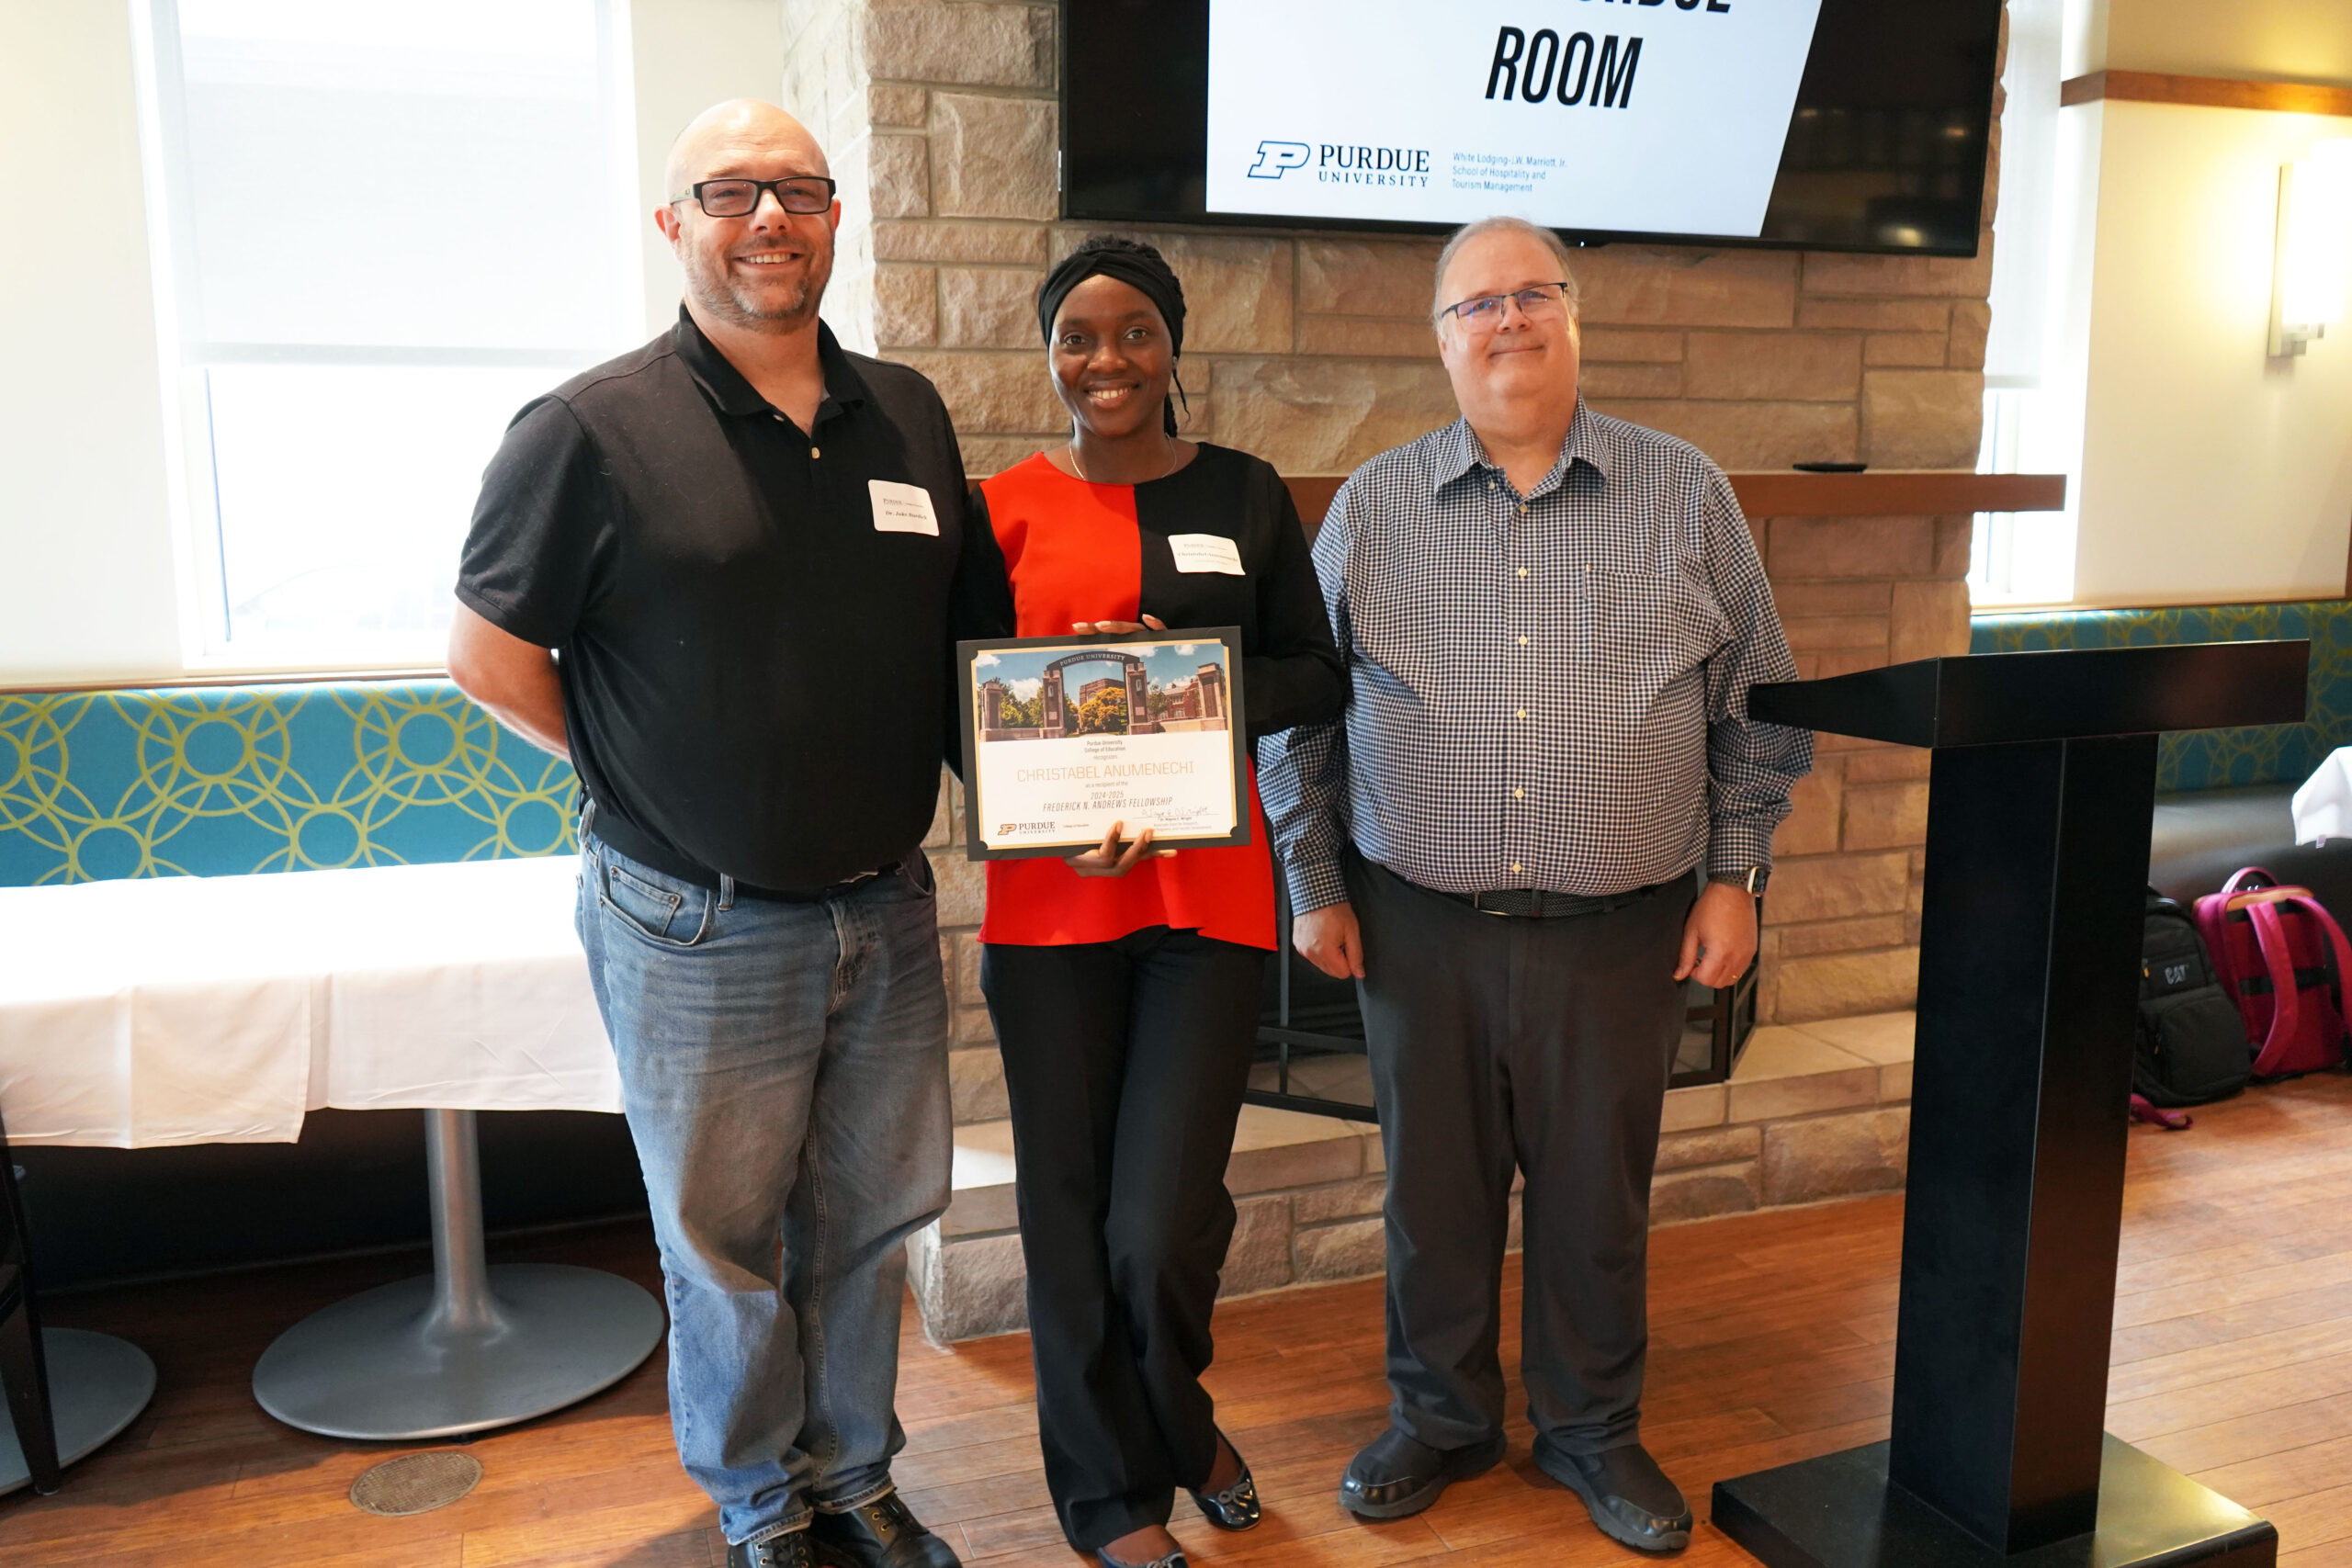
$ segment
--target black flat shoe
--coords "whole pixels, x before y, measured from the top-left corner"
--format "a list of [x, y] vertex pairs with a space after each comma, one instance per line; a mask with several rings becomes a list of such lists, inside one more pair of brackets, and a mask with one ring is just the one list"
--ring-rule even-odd
[[1502, 1459], [1507, 1439], [1500, 1433], [1485, 1442], [1445, 1451], [1428, 1446], [1392, 1427], [1357, 1454], [1342, 1478], [1339, 1499], [1342, 1506], [1361, 1517], [1377, 1519], [1398, 1518], [1428, 1508], [1450, 1483], [1483, 1473]]
[[815, 1568], [815, 1558], [811, 1555], [808, 1533], [806, 1529], [797, 1529], [753, 1543], [729, 1543], [727, 1555], [727, 1568]]
[[1558, 1452], [1539, 1437], [1533, 1451], [1539, 1468], [1580, 1496], [1598, 1528], [1611, 1539], [1640, 1551], [1661, 1553], [1680, 1551], [1688, 1545], [1693, 1520], [1682, 1494], [1639, 1443], [1624, 1445], [1591, 1456]]
[[1260, 1523], [1262, 1512], [1250, 1470], [1230, 1440], [1219, 1431], [1218, 1439], [1223, 1448], [1233, 1454], [1239, 1471], [1233, 1483], [1215, 1493], [1193, 1490], [1188, 1493], [1206, 1521], [1218, 1529], [1237, 1532], [1250, 1529]]
[[948, 1545], [917, 1520], [894, 1489], [844, 1512], [817, 1511], [808, 1529], [816, 1562], [827, 1568], [960, 1568], [958, 1558]]

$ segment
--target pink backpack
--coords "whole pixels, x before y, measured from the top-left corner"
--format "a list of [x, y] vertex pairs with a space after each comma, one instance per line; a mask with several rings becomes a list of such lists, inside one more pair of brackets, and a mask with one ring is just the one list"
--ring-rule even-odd
[[2220, 892], [2198, 898], [2194, 912], [2223, 990], [2237, 1005], [2255, 1054], [2253, 1071], [2257, 1077], [2278, 1077], [2334, 1067], [2345, 1061], [2346, 1040], [2345, 985], [2352, 974], [2352, 949], [2342, 931], [2308, 888], [2282, 886], [2260, 866], [2236, 872]]

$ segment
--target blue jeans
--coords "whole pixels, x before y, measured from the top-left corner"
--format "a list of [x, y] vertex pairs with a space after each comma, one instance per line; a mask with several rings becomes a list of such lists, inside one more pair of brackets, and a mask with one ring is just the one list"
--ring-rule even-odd
[[644, 866], [585, 834], [577, 922], [600, 1009], [617, 1056], [625, 1109], [649, 1191], [671, 1315], [669, 1398], [682, 1465], [716, 1502], [729, 1542], [757, 1541], [806, 1525], [813, 1509], [850, 1509], [890, 1488], [889, 1462], [905, 1440], [893, 1411], [907, 1237], [938, 1216], [948, 1203], [951, 1145], [947, 1018], [930, 874], [922, 857], [824, 902], [790, 903], [717, 893]]

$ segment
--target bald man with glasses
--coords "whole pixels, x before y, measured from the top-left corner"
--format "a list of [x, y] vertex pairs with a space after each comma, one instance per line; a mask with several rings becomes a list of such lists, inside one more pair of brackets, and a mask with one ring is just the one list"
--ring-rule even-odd
[[1352, 690], [1340, 721], [1295, 728], [1261, 744], [1260, 785], [1290, 883], [1295, 947], [1329, 975], [1356, 977], [1386, 1161], [1387, 1349], [1392, 1422], [1345, 1472], [1340, 1501], [1360, 1516], [1389, 1519], [1428, 1508], [1450, 1483], [1491, 1468], [1505, 1453], [1499, 1290], [1514, 1171], [1524, 1173], [1521, 1369], [1540, 1468], [1577, 1493], [1604, 1533], [1643, 1551], [1686, 1546], [1692, 1520], [1682, 1495], [1641, 1446], [1648, 1190], [1688, 981], [1730, 986], [1751, 962], [1773, 832], [1811, 759], [1811, 735], [1745, 719], [1747, 688], [1796, 674], [1754, 546], [1724, 475], [1688, 443], [1593, 412], [1580, 400], [1577, 295], [1565, 245], [1547, 229], [1498, 218], [1459, 231], [1440, 256], [1433, 324], [1463, 418], [1360, 467], [1337, 495], [1312, 552]]
[[674, 328], [643, 347], [575, 378], [520, 412], [487, 473], [460, 568], [449, 657], [452, 678], [509, 727], [578, 765], [583, 796], [578, 929], [622, 1079], [624, 1106], [646, 1179], [671, 1308], [670, 1404], [681, 1462], [718, 1505], [730, 1568], [954, 1568], [957, 1558], [899, 1498], [889, 1467], [905, 1438], [893, 1410], [907, 1238], [946, 1207], [951, 1151], [947, 1027], [932, 877], [922, 850], [939, 787], [967, 488], [955, 434], [937, 391], [916, 371], [844, 352], [818, 317], [842, 212], [821, 149], [780, 108], [744, 100], [706, 111], [678, 139], [656, 220], [684, 268], [686, 298]]

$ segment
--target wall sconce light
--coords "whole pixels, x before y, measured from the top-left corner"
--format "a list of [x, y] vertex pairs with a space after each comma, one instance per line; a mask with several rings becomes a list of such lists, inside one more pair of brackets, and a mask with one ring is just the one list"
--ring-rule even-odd
[[2352, 288], [2352, 138], [2316, 142], [2305, 157], [2280, 169], [2268, 353], [2276, 358], [2304, 354], [2310, 342], [2345, 317], [2347, 290]]

